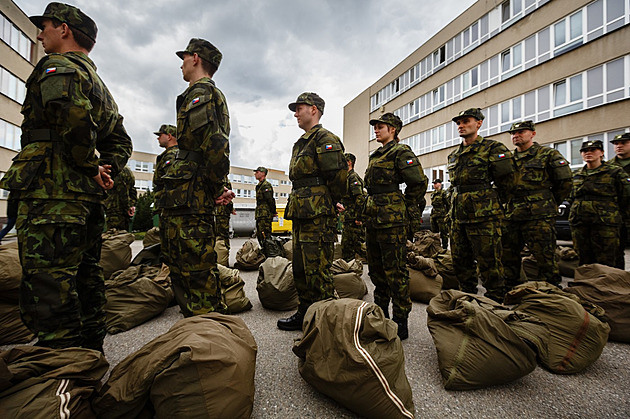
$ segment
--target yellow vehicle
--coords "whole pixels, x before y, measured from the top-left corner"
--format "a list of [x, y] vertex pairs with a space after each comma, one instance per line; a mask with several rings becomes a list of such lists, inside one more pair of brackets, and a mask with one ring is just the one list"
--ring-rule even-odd
[[292, 231], [292, 221], [284, 219], [285, 205], [281, 204], [276, 206], [278, 216], [273, 218], [272, 223], [272, 234], [276, 234], [289, 233]]

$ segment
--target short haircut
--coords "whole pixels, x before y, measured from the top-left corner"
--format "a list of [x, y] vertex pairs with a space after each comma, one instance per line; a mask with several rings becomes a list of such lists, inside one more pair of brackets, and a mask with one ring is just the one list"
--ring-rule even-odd
[[201, 61], [201, 65], [203, 70], [212, 77], [216, 72], [218, 70], [217, 66], [199, 57]]
[[[79, 30], [72, 27], [73, 26], [67, 25], [71, 30], [74, 39], [77, 44], [89, 52], [92, 50], [96, 42]], [[56, 28], [60, 26], [62, 22], [55, 18], [51, 18], [52, 25]]]

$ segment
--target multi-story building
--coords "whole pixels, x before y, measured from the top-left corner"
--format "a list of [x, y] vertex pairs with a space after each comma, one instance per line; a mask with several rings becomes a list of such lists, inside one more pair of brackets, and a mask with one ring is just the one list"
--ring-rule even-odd
[[347, 150], [357, 155], [357, 168], [360, 174], [366, 169], [369, 153], [379, 147], [368, 121], [386, 112], [393, 112], [404, 120], [400, 138], [418, 154], [429, 180], [440, 177], [448, 183], [447, 156], [461, 141], [451, 118], [465, 108], [480, 107], [486, 117], [478, 134], [500, 140], [513, 149], [507, 130], [514, 121], [529, 120], [536, 122], [536, 142], [559, 149], [575, 169], [583, 165], [578, 148], [584, 140], [601, 139], [606, 145], [606, 159], [615, 156], [610, 140], [617, 134], [629, 131], [630, 95], [630, 2], [626, 0], [509, 0], [505, 1], [478, 1], [344, 107], [344, 141]]
[[[0, 1], [0, 149], [0, 179], [12, 164], [12, 159], [20, 149], [20, 144], [22, 116], [20, 112], [22, 103], [26, 94], [25, 83], [35, 65], [45, 54], [41, 45], [37, 40], [38, 30], [19, 7], [12, 0]], [[6, 215], [8, 191], [0, 190], [0, 225], [6, 222]]]
[[[258, 183], [254, 176], [253, 168], [247, 168], [232, 166], [230, 168], [229, 180], [232, 184], [233, 191], [237, 194], [234, 200], [235, 207], [244, 208], [255, 208], [256, 204], [256, 195], [255, 188]], [[277, 205], [282, 205], [286, 204], [291, 188], [291, 183], [286, 173], [282, 171], [268, 168], [267, 179], [274, 189], [274, 195]]]

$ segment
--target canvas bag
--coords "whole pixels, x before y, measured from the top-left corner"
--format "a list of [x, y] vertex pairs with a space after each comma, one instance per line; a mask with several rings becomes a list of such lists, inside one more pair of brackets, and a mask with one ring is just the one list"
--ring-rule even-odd
[[438, 233], [434, 233], [429, 230], [421, 230], [414, 233], [414, 239], [413, 243], [409, 241], [407, 243], [407, 247], [408, 251], [412, 251], [418, 255], [426, 257], [433, 257], [442, 251], [440, 235]]
[[159, 233], [159, 227], [153, 227], [147, 231], [143, 239], [143, 247], [145, 248], [156, 244], [161, 243], [161, 241]]
[[100, 265], [103, 269], [104, 278], [108, 279], [114, 272], [125, 269], [130, 265], [132, 253], [130, 244], [135, 241], [135, 235], [124, 230], [118, 230], [112, 229], [102, 234], [102, 245]]
[[454, 270], [452, 258], [450, 250], [444, 250], [437, 254], [433, 257], [435, 264], [437, 270], [443, 281], [442, 286], [442, 290], [453, 289], [458, 290], [460, 286]]
[[253, 409], [255, 367], [257, 348], [254, 338], [241, 318], [217, 313], [209, 313], [180, 320], [166, 333], [154, 339], [119, 363], [114, 369], [93, 405], [98, 417], [103, 419], [114, 418], [124, 419], [137, 417], [176, 418], [241, 418], [250, 417]]
[[358, 260], [354, 259], [348, 263], [343, 259], [338, 259], [333, 261], [331, 268], [331, 272], [333, 275], [333, 283], [338, 296], [341, 298], [349, 298], [362, 299], [367, 293], [367, 286], [362, 278], [363, 270], [363, 264]]
[[299, 301], [293, 277], [292, 264], [287, 258], [279, 257], [269, 258], [260, 266], [256, 289], [261, 303], [265, 308], [274, 310], [285, 311], [295, 309], [298, 305]]
[[245, 294], [244, 289], [245, 281], [240, 277], [240, 273], [238, 269], [231, 269], [221, 265], [218, 265], [222, 300], [227, 307], [230, 314], [234, 314], [252, 309], [252, 304]]
[[0, 245], [0, 345], [8, 344], [25, 343], [30, 341], [34, 338], [34, 334], [30, 332], [23, 323], [21, 317], [19, 307], [19, 292], [22, 275], [22, 270], [19, 258], [18, 242], [11, 242], [4, 245]]
[[135, 256], [131, 262], [131, 266], [140, 265], [144, 265], [160, 267], [163, 265], [160, 259], [161, 249], [161, 243], [157, 243], [144, 248]]
[[237, 251], [236, 260], [236, 267], [240, 269], [247, 270], [255, 270], [259, 268], [259, 267], [265, 259], [265, 257], [256, 241], [250, 239], [243, 244], [242, 248]]
[[292, 239], [290, 240], [288, 240], [283, 246], [285, 254], [285, 257], [290, 261], [292, 261], [293, 258]]
[[444, 388], [448, 390], [469, 390], [507, 383], [525, 376], [536, 368], [536, 353], [512, 328], [506, 321], [512, 315], [514, 322], [524, 319], [508, 310], [491, 299], [455, 290], [445, 290], [431, 300], [427, 308], [427, 325], [437, 350], [439, 369], [443, 379]]
[[404, 366], [404, 354], [401, 342], [397, 335], [397, 325], [392, 321], [385, 318], [381, 308], [372, 303], [352, 299], [323, 300], [312, 304], [305, 315], [303, 337], [294, 344], [293, 351], [299, 358], [299, 371], [303, 379], [316, 389], [359, 415], [370, 418], [414, 418], [414, 408], [411, 388], [407, 379]]
[[[416, 266], [421, 267], [422, 263], [426, 263], [425, 269], [420, 269], [412, 267], [409, 270], [409, 284], [410, 296], [412, 300], [427, 304], [432, 298], [439, 294], [442, 288], [442, 278], [437, 272], [433, 259], [423, 257], [424, 261], [421, 263], [416, 259]], [[421, 258], [422, 258], [420, 255], [415, 258]]]
[[229, 267], [229, 250], [225, 244], [224, 239], [217, 239], [215, 243], [214, 249], [217, 255], [217, 264], [225, 267]]

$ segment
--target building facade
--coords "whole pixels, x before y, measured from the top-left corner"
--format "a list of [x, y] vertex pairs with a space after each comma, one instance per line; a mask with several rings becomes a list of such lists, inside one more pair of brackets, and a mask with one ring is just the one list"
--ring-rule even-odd
[[502, 142], [514, 149], [507, 131], [513, 122], [531, 119], [537, 124], [535, 141], [559, 150], [575, 169], [583, 165], [578, 148], [584, 140], [601, 139], [606, 145], [606, 159], [615, 155], [610, 140], [617, 134], [629, 131], [630, 119], [630, 0], [526, 0], [488, 1], [479, 0], [344, 107], [344, 141], [347, 150], [356, 154], [358, 173], [364, 173], [370, 153], [379, 147], [368, 121], [386, 112], [393, 112], [403, 119], [401, 142], [408, 144], [419, 157], [428, 179], [443, 178], [449, 185], [446, 167], [447, 156], [461, 141], [451, 118], [464, 109], [478, 106], [486, 116], [479, 134]]

